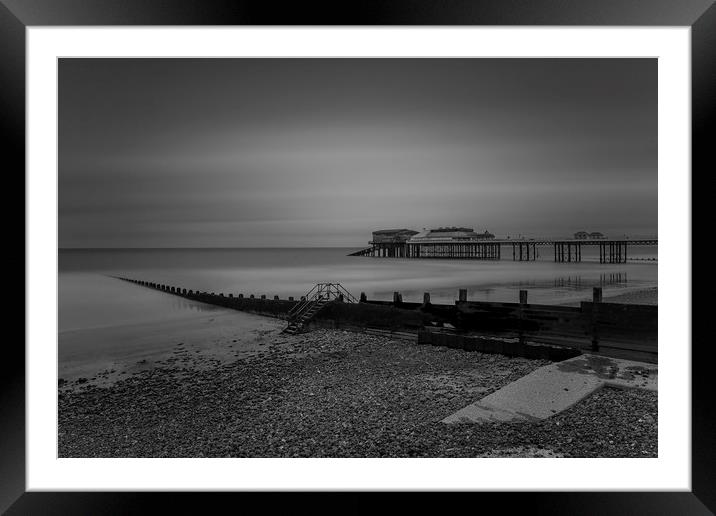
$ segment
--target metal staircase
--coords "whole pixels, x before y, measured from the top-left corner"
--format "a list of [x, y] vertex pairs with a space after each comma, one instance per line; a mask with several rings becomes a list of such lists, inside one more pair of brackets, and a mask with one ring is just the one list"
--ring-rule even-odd
[[288, 316], [289, 323], [282, 333], [293, 335], [302, 332], [309, 321], [325, 306], [331, 301], [354, 303], [359, 301], [353, 296], [339, 283], [318, 283], [289, 311]]

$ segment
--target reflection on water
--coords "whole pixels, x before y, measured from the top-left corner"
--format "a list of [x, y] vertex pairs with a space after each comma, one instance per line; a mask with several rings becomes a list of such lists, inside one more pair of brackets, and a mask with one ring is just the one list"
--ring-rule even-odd
[[606, 274], [602, 274], [600, 283], [603, 287], [605, 285], [626, 284], [627, 282], [627, 272], [618, 272], [616, 273]]
[[221, 311], [221, 308], [196, 302], [127, 283], [95, 272], [83, 273], [74, 272], [66, 273], [60, 272], [59, 277], [58, 330], [63, 331], [176, 319], [204, 312]]
[[219, 310], [216, 306], [199, 303], [191, 300], [176, 296], [170, 296], [172, 299], [171, 308], [175, 311], [185, 311], [202, 313], [213, 312]]
[[627, 282], [627, 272], [618, 272], [616, 273], [600, 274], [599, 279], [595, 281], [593, 278], [578, 276], [571, 277], [573, 276], [555, 278], [552, 284], [552, 287], [582, 289], [589, 289], [593, 287], [615, 286], [620, 285], [626, 286]]
[[369, 298], [390, 300], [395, 290], [401, 292], [405, 301], [422, 302], [423, 292], [429, 292], [434, 303], [453, 303], [459, 288], [466, 288], [470, 300], [516, 302], [519, 289], [528, 289], [530, 302], [552, 304], [591, 298], [591, 288], [597, 286], [610, 290], [657, 286], [657, 263], [598, 264], [598, 260], [558, 264], [548, 260], [527, 262], [497, 261], [394, 259], [346, 256], [350, 250], [338, 248], [306, 249], [61, 250], [59, 257], [59, 325], [62, 330], [190, 317], [216, 308], [114, 279], [108, 276], [117, 275], [158, 282], [195, 290], [273, 297], [301, 296], [317, 282], [340, 282], [355, 295], [365, 292]]

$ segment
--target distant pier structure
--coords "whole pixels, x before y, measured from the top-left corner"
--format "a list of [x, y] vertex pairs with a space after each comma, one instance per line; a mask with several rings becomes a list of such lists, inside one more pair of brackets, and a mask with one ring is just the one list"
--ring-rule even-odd
[[494, 241], [495, 236], [489, 232], [477, 233], [472, 228], [460, 227], [443, 227], [435, 229], [426, 229], [410, 238], [407, 243], [407, 251], [408, 257], [421, 258], [440, 258], [498, 260], [501, 256], [501, 246]]
[[354, 256], [392, 257], [409, 258], [450, 258], [455, 259], [466, 258], [492, 260], [500, 259], [502, 246], [494, 241], [494, 235], [486, 231], [482, 233], [476, 233], [472, 228], [458, 227], [442, 227], [435, 229], [425, 229], [420, 232], [407, 229], [399, 229], [381, 230], [373, 232], [373, 239], [368, 243], [372, 246], [350, 254]]
[[363, 256], [396, 257], [410, 257], [407, 251], [407, 243], [410, 238], [419, 232], [407, 229], [388, 229], [386, 230], [379, 230], [372, 233], [371, 247], [364, 250]]
[[582, 262], [582, 247], [587, 246], [599, 246], [599, 263], [627, 263], [627, 246], [658, 246], [657, 238], [635, 239], [610, 239], [599, 233], [580, 232], [567, 239], [496, 239], [491, 232], [476, 233], [473, 228], [459, 227], [442, 227], [435, 229], [425, 229], [420, 232], [407, 229], [391, 229], [374, 231], [370, 246], [350, 254], [350, 256], [361, 256], [407, 258], [435, 258], [458, 259], [496, 260], [502, 259], [502, 247], [511, 248], [513, 261], [535, 261], [538, 256], [538, 247], [553, 247], [554, 262]]

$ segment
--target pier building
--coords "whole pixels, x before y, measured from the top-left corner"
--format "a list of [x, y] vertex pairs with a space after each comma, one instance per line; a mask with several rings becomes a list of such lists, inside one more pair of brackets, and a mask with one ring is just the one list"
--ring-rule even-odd
[[434, 229], [425, 229], [419, 232], [407, 229], [374, 230], [370, 247], [353, 252], [349, 256], [361, 256], [407, 258], [437, 258], [460, 259], [500, 260], [503, 247], [512, 247], [512, 261], [535, 261], [539, 256], [538, 247], [553, 247], [554, 262], [582, 262], [582, 246], [595, 246], [599, 248], [599, 263], [627, 263], [627, 246], [658, 246], [658, 238], [628, 239], [612, 239], [599, 232], [586, 233], [581, 231], [566, 239], [512, 239], [508, 238], [498, 239], [488, 231], [477, 233], [473, 228], [459, 227], [443, 227]]
[[372, 232], [372, 241], [368, 243], [372, 245], [372, 256], [393, 257], [406, 257], [406, 253], [405, 244], [410, 238], [419, 232], [407, 229], [393, 229], [379, 230]]

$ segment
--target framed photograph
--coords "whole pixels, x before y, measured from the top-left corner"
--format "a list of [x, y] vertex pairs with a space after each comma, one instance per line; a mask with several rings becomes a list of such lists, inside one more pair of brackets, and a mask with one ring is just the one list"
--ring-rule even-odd
[[[58, 2], [1, 0], [0, 11], [4, 110], [10, 171], [25, 178], [25, 347], [13, 347], [3, 391], [1, 508], [11, 514], [141, 511], [152, 492], [354, 492], [403, 491], [469, 492], [546, 513], [707, 513], [716, 507], [713, 417], [709, 416], [708, 349], [692, 343], [692, 182], [714, 166], [707, 134], [712, 125], [716, 9], [711, 2], [549, 2], [508, 7], [504, 2], [400, 3], [339, 13], [311, 7], [277, 12], [249, 3]], [[160, 498], [165, 509], [187, 504], [168, 493]]]

